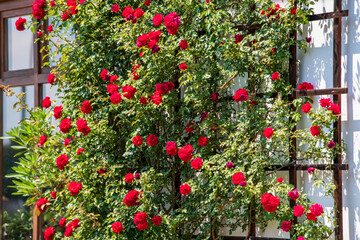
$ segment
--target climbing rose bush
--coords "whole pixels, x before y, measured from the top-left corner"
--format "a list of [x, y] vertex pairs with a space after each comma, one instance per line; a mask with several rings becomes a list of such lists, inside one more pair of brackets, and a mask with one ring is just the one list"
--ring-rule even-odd
[[[28, 192], [30, 205], [36, 204], [38, 211], [51, 213], [54, 220], [43, 234], [46, 239], [69, 237], [69, 239], [189, 239], [195, 235], [200, 239], [216, 239], [225, 227], [230, 236], [235, 229], [242, 229], [244, 235], [249, 236], [252, 223], [264, 229], [270, 221], [277, 221], [279, 231], [290, 232], [293, 239], [327, 239], [333, 230], [324, 224], [324, 209], [320, 204], [311, 202], [302, 191], [276, 175], [277, 168], [272, 165], [288, 165], [292, 155], [298, 158], [297, 165], [302, 162], [331, 161], [342, 148], [334, 142], [332, 126], [341, 112], [340, 106], [332, 103], [330, 99], [321, 99], [317, 110], [312, 98], [291, 99], [292, 90], [309, 91], [315, 88], [309, 83], [299, 83], [295, 87], [289, 83], [288, 63], [290, 46], [296, 44], [301, 51], [306, 50], [306, 41], [294, 39], [292, 32], [308, 22], [306, 16], [312, 13], [309, 0], [290, 1], [283, 8], [269, 0], [255, 1], [190, 1], [186, 0], [160, 1], [59, 0], [55, 1], [35, 0], [33, 7], [34, 24], [43, 23], [51, 18], [51, 30], [34, 29], [40, 42], [49, 42], [41, 49], [49, 59], [43, 66], [54, 65], [48, 78], [49, 83], [57, 87], [62, 102], [56, 102], [47, 97], [43, 102], [44, 109], [34, 109], [30, 119], [22, 122], [20, 127], [32, 126], [30, 131], [24, 131], [21, 137], [30, 139], [24, 147], [37, 160], [29, 163], [34, 172], [29, 173], [33, 188]], [[308, 169], [314, 179], [324, 185], [327, 196], [331, 195], [334, 188], [316, 177], [316, 169]], [[245, 24], [259, 24], [259, 31], [246, 30]], [[297, 127], [302, 118], [311, 122], [311, 126]], [[293, 149], [290, 144], [295, 138], [302, 148]], [[25, 21], [20, 19], [15, 25], [21, 31]], [[56, 223], [63, 229], [58, 230]]]

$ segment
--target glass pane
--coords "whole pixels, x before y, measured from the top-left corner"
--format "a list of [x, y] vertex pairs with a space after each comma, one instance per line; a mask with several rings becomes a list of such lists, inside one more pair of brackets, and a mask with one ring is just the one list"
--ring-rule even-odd
[[[18, 157], [13, 156], [18, 152], [10, 147], [16, 144], [9, 140], [5, 139], [3, 141], [3, 150], [1, 158], [4, 170], [3, 171], [4, 188], [2, 189], [3, 193], [3, 210], [2, 208], [4, 219], [3, 238], [4, 240], [13, 239], [30, 239], [31, 235], [32, 222], [31, 220], [32, 214], [29, 208], [24, 206], [25, 197], [11, 194], [17, 190], [11, 188], [13, 179], [8, 178], [4, 178], [4, 176], [13, 172], [12, 167], [16, 166], [16, 162], [18, 161]], [[6, 137], [6, 132], [17, 125], [19, 121], [27, 117], [28, 115], [24, 109], [19, 112], [13, 109], [14, 104], [19, 100], [14, 96], [8, 97], [3, 94], [3, 130], [2, 135]], [[30, 108], [34, 107], [34, 86], [28, 86], [26, 87], [17, 87], [13, 89], [16, 95], [26, 91], [25, 98], [25, 102]]]
[[[13, 71], [18, 70], [29, 69], [33, 68], [34, 64], [34, 52], [33, 35], [31, 31], [27, 29], [20, 31], [16, 30], [15, 23], [19, 17], [10, 18], [6, 19], [6, 43], [7, 57], [6, 55], [7, 60], [6, 71]], [[21, 16], [29, 21], [30, 21], [30, 16]]]

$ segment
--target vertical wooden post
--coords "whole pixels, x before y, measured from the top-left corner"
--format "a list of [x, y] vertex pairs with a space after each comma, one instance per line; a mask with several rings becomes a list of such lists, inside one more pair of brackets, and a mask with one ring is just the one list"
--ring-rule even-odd
[[41, 240], [41, 220], [40, 215], [38, 216], [36, 212], [38, 211], [36, 207], [36, 205], [33, 210], [33, 238], [31, 239], [36, 240]]

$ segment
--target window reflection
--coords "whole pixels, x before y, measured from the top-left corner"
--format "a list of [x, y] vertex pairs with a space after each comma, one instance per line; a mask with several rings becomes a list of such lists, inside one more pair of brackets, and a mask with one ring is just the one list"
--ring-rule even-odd
[[[15, 23], [19, 17], [10, 18], [6, 19], [6, 24], [5, 22], [6, 30], [6, 61], [6, 71], [13, 71], [18, 70], [29, 69], [33, 68], [34, 64], [33, 38], [32, 32], [28, 29], [21, 31], [16, 30]], [[30, 16], [21, 16], [28, 21], [30, 21]]]

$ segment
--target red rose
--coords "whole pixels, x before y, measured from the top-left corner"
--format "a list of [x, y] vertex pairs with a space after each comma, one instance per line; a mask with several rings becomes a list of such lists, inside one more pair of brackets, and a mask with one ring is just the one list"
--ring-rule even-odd
[[187, 67], [186, 63], [183, 63], [179, 65], [179, 68], [182, 70], [186, 70], [187, 68]]
[[128, 99], [132, 99], [137, 90], [135, 90], [137, 89], [131, 86], [126, 85], [122, 87], [122, 90], [124, 94], [124, 98], [125, 97]]
[[319, 131], [320, 127], [316, 125], [315, 126], [311, 126], [310, 129], [312, 137], [313, 136], [319, 136], [320, 134], [320, 129]]
[[141, 18], [143, 16], [144, 12], [142, 9], [138, 8], [137, 8], [134, 13], [134, 16], [137, 18]]
[[197, 157], [198, 158], [193, 159], [191, 163], [191, 167], [195, 170], [201, 169], [201, 168], [203, 164], [203, 162], [201, 158]]
[[329, 111], [330, 109], [333, 113], [334, 114], [339, 114], [341, 113], [341, 109], [339, 105], [332, 103], [331, 104], [328, 108]]
[[214, 101], [217, 101], [219, 96], [219, 93], [213, 93], [212, 95], [212, 99], [210, 100]]
[[69, 223], [66, 227], [64, 234], [65, 237], [69, 237], [72, 236], [73, 232], [73, 228], [71, 223]]
[[152, 219], [153, 224], [156, 225], [160, 225], [162, 221], [162, 217], [160, 216], [154, 216]]
[[88, 121], [86, 121], [81, 118], [79, 118], [76, 122], [77, 127], [78, 131], [84, 134], [84, 135], [88, 135], [89, 134], [91, 130], [89, 126], [88, 128], [87, 122]]
[[310, 103], [306, 103], [302, 105], [302, 112], [304, 113], [308, 113], [311, 109], [312, 107]]
[[293, 212], [295, 217], [301, 217], [303, 214], [305, 210], [305, 209], [302, 205], [298, 205], [294, 207]]
[[[40, 38], [41, 37], [43, 33], [40, 31], [37, 33], [37, 38]], [[48, 83], [53, 84], [49, 82], [49, 81], [48, 79]]]
[[67, 118], [63, 119], [60, 123], [60, 131], [64, 133], [68, 133], [68, 132], [71, 127], [71, 122], [70, 118]]
[[104, 80], [110, 80], [111, 76], [109, 75], [107, 70], [105, 69], [103, 69], [100, 74], [101, 79]]
[[66, 223], [66, 218], [61, 218], [59, 222], [59, 226], [61, 227], [65, 227]]
[[150, 40], [149, 36], [148, 35], [144, 33], [145, 34], [143, 34], [140, 36], [138, 38], [136, 43], [137, 47], [140, 47], [138, 48], [145, 46]]
[[134, 222], [137, 228], [141, 231], [142, 231], [148, 228], [149, 224], [147, 222], [147, 217], [148, 217], [146, 213], [144, 212], [139, 212], [135, 214], [134, 218]]
[[110, 96], [110, 99], [113, 104], [116, 104], [121, 103], [122, 99], [122, 97], [120, 93], [116, 92]]
[[49, 84], [53, 84], [55, 80], [55, 78], [54, 74], [49, 74], [47, 78], [47, 80]]
[[119, 88], [119, 86], [115, 84], [111, 84], [107, 85], [107, 90], [111, 95], [117, 92]]
[[35, 6], [36, 1], [35, 1], [33, 6], [32, 8], [33, 12], [33, 16], [39, 20], [43, 19], [45, 16], [45, 10], [43, 8]]
[[137, 196], [141, 193], [140, 192], [136, 190], [132, 190], [128, 192], [125, 196], [124, 200], [124, 204], [129, 207], [130, 206], [136, 206], [140, 204], [139, 201], [139, 196]]
[[16, 29], [19, 31], [24, 31], [25, 29], [24, 24], [25, 24], [27, 20], [24, 18], [19, 17], [19, 18], [15, 23]]
[[78, 228], [79, 224], [79, 219], [74, 219], [71, 224], [72, 224], [72, 225], [74, 229]]
[[64, 145], [65, 147], [70, 144], [71, 139], [67, 138], [66, 138], [64, 142]]
[[322, 214], [323, 212], [324, 214], [323, 208], [322, 206], [318, 204], [313, 204], [315, 205], [311, 205], [311, 206], [308, 213], [307, 214], [307, 219], [310, 220], [314, 221], [318, 220], [316, 218]]
[[183, 50], [187, 49], [188, 45], [187, 41], [184, 39], [179, 43], [180, 48]]
[[280, 203], [280, 199], [275, 196], [272, 195], [268, 193], [264, 193], [262, 197], [261, 198], [261, 202], [265, 211], [271, 212], [275, 212], [277, 209], [277, 207]]
[[144, 3], [145, 6], [149, 6], [151, 2], [151, 0], [146, 0]]
[[168, 155], [176, 156], [175, 155], [177, 154], [177, 147], [176, 142], [172, 142], [170, 141], [166, 143], [166, 150]]
[[178, 13], [174, 12], [169, 14], [164, 18], [165, 27], [167, 28], [169, 34], [174, 35], [178, 32], [178, 29], [181, 24], [181, 22], [180, 17], [176, 14]]
[[119, 233], [123, 230], [123, 226], [121, 222], [116, 222], [112, 224], [112, 229], [114, 233]]
[[139, 135], [138, 135], [134, 137], [133, 140], [133, 144], [136, 146], [140, 146], [143, 142], [143, 138]]
[[192, 145], [187, 145], [179, 149], [178, 155], [180, 159], [184, 161], [185, 162], [187, 162], [191, 160], [192, 156], [193, 149]]
[[186, 132], [190, 133], [194, 131], [194, 122], [192, 122], [186, 125], [186, 130], [185, 128]]
[[51, 25], [49, 25], [47, 29], [47, 30], [50, 34], [53, 30], [53, 26]]
[[92, 109], [92, 107], [90, 103], [90, 101], [86, 100], [82, 103], [81, 111], [85, 114], [87, 114], [91, 113]]
[[49, 228], [45, 229], [44, 234], [44, 239], [47, 240], [53, 240], [53, 237], [55, 233], [55, 228], [53, 227], [47, 227]]
[[107, 170], [102, 168], [100, 168], [98, 172], [99, 174], [103, 174], [107, 172]]
[[139, 101], [140, 101], [140, 103], [144, 105], [147, 104], [147, 99], [145, 97], [141, 97]]
[[131, 20], [134, 18], [134, 10], [129, 6], [128, 6], [123, 10], [122, 15], [123, 17], [127, 19], [128, 20], [126, 21]]
[[113, 74], [110, 78], [110, 83], [111, 83], [115, 82], [118, 78], [118, 76], [114, 75]]
[[157, 105], [159, 105], [163, 100], [160, 92], [156, 91], [155, 91], [153, 95], [151, 97], [152, 102]]
[[163, 16], [160, 14], [158, 14], [154, 16], [153, 21], [154, 26], [157, 27], [161, 25], [163, 21]]
[[60, 105], [61, 106], [56, 106], [54, 109], [54, 115], [55, 119], [57, 119], [61, 118], [62, 114], [63, 107]]
[[45, 198], [41, 198], [39, 199], [38, 200], [36, 204], [38, 210], [43, 213], [44, 212], [45, 212], [48, 207], [46, 204], [50, 202]]
[[292, 8], [291, 11], [291, 15], [295, 15], [296, 13], [296, 8]]
[[298, 90], [313, 90], [314, 88], [312, 84], [307, 82], [305, 82], [303, 83], [298, 85]]
[[307, 170], [307, 171], [309, 174], [314, 172], [315, 170], [315, 168], [313, 167], [309, 167]]
[[245, 181], [245, 178], [242, 172], [237, 172], [239, 173], [235, 173], [232, 177], [232, 181], [234, 185], [238, 185]]
[[198, 139], [199, 146], [202, 147], [207, 145], [208, 141], [208, 139], [206, 137], [202, 136]]
[[268, 138], [269, 140], [273, 134], [273, 132], [274, 132], [272, 127], [269, 127], [265, 129], [263, 133], [264, 137]]
[[42, 104], [43, 108], [49, 108], [51, 106], [51, 102], [50, 97], [45, 97], [43, 100]]
[[55, 199], [56, 197], [56, 192], [54, 191], [52, 191], [50, 195], [51, 195], [51, 197]]
[[248, 91], [244, 89], [238, 89], [235, 93], [235, 95], [233, 97], [234, 101], [238, 102], [241, 101], [246, 101], [248, 98]]
[[330, 106], [332, 103], [330, 98], [326, 98], [324, 99], [325, 98], [321, 99], [320, 100], [319, 102], [322, 107], [326, 107], [326, 108]]
[[283, 178], [281, 177], [280, 176], [277, 180], [278, 184], [279, 183], [283, 182]]
[[80, 148], [78, 149], [76, 154], [79, 155], [86, 150], [84, 148]]
[[53, 1], [51, 1], [50, 4], [51, 7], [54, 7], [55, 6], [55, 2]]
[[274, 72], [271, 76], [271, 79], [274, 80], [278, 80], [279, 78], [279, 73], [278, 72]]
[[132, 183], [134, 179], [134, 175], [131, 173], [129, 173], [125, 175], [125, 182], [128, 183]]
[[113, 4], [111, 8], [111, 11], [115, 13], [117, 13], [120, 9], [120, 8], [117, 4]]
[[82, 185], [81, 181], [80, 183], [75, 182], [77, 181], [72, 181], [69, 185], [68, 189], [70, 192], [72, 196], [74, 196], [80, 193], [79, 192], [81, 189], [82, 191]]
[[65, 154], [61, 154], [56, 160], [56, 165], [58, 166], [59, 170], [64, 170], [64, 168], [68, 163], [69, 157], [66, 155]]
[[155, 135], [151, 134], [151, 135], [147, 137], [147, 144], [150, 146], [156, 146], [158, 143], [158, 137]]
[[299, 198], [299, 192], [298, 194], [297, 189], [292, 190], [294, 191], [289, 191], [288, 194], [289, 198], [295, 201], [295, 200]]
[[147, 48], [149, 49], [153, 49], [156, 44], [157, 44], [156, 40], [151, 40], [151, 41], [147, 43]]
[[291, 228], [291, 221], [283, 221], [281, 225], [282, 230], [286, 232], [289, 232]]
[[47, 137], [44, 135], [42, 135], [39, 140], [38, 146], [41, 147], [42, 147], [47, 140]]
[[184, 184], [180, 186], [180, 192], [182, 195], [186, 195], [190, 194], [191, 190], [190, 186], [188, 184]]
[[234, 41], [235, 44], [240, 43], [244, 38], [242, 35], [238, 34], [237, 33], [234, 37], [235, 40]]

